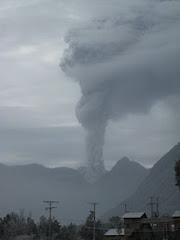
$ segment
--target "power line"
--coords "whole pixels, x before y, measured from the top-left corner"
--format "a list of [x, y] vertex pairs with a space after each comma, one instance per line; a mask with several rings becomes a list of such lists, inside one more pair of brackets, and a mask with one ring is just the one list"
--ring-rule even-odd
[[47, 204], [48, 204], [48, 207], [44, 208], [48, 211], [49, 211], [49, 229], [48, 233], [49, 237], [49, 240], [51, 240], [51, 229], [52, 215], [52, 209], [58, 208], [57, 207], [52, 205], [54, 204], [58, 204], [59, 202], [58, 201], [54, 201], [46, 200], [47, 201], [43, 201]]

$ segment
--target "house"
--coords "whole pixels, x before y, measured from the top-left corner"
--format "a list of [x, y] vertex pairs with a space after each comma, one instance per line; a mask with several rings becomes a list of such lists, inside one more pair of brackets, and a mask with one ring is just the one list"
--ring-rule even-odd
[[177, 212], [176, 210], [172, 216], [174, 226], [175, 224], [175, 228], [176, 228], [180, 229], [180, 211], [177, 210]]
[[150, 224], [145, 221], [142, 220], [147, 219], [147, 216], [145, 212], [136, 212], [134, 213], [127, 213], [122, 216], [122, 217], [124, 220], [125, 238], [127, 240], [148, 240], [152, 239], [152, 229]]
[[172, 222], [174, 226], [174, 231], [175, 239], [178, 240], [180, 239], [180, 211], [177, 210], [177, 212], [176, 210], [172, 216]]
[[109, 229], [104, 235], [104, 239], [107, 240], [122, 240], [126, 239], [124, 237], [124, 229], [120, 229], [122, 230], [120, 231], [116, 229]]

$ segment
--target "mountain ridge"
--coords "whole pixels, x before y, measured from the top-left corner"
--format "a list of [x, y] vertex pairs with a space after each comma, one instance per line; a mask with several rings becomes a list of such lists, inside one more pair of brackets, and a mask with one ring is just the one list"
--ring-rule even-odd
[[[159, 160], [150, 170], [149, 174], [137, 189], [135, 193], [125, 200], [129, 206], [129, 211], [135, 212], [138, 211], [146, 211], [150, 216], [150, 208], [146, 207], [150, 199], [149, 198], [153, 196], [159, 198], [160, 204], [160, 214], [172, 214], [176, 210], [180, 209], [180, 193], [179, 189], [175, 185], [175, 179], [174, 166], [175, 162], [179, 159], [180, 155], [180, 143], [178, 143]], [[120, 202], [115, 208], [111, 209], [104, 214], [101, 218], [108, 218], [113, 215], [123, 215], [123, 210]]]
[[[38, 164], [18, 165], [12, 166], [0, 165], [0, 187], [2, 196], [0, 200], [0, 204], [3, 210], [3, 214], [7, 213], [9, 210], [16, 211], [21, 208], [27, 209], [31, 209], [33, 214], [38, 215], [44, 214], [43, 203], [44, 199], [53, 199], [63, 203], [63, 209], [57, 209], [57, 215], [66, 218], [71, 217], [84, 218], [88, 215], [87, 206], [87, 202], [92, 201], [100, 201], [101, 203], [98, 211], [100, 216], [106, 209], [108, 209], [114, 205], [114, 201], [120, 200], [124, 198], [123, 194], [127, 197], [127, 192], [129, 193], [133, 191], [130, 183], [127, 187], [129, 191], [116, 192], [114, 197], [114, 188], [118, 188], [120, 182], [128, 182], [127, 175], [122, 175], [121, 172], [125, 171], [126, 165], [134, 166], [133, 162], [128, 160], [125, 165], [124, 170], [120, 166], [123, 162], [120, 163], [114, 168], [105, 174], [103, 180], [93, 184], [87, 183], [79, 171], [68, 167], [48, 168]], [[132, 170], [137, 177], [139, 176], [139, 170], [136, 171]], [[112, 197], [108, 201], [107, 196], [107, 191]], [[111, 174], [112, 170], [116, 172], [116, 174]], [[137, 188], [138, 182], [134, 182]], [[112, 181], [113, 176], [117, 177]], [[114, 187], [112, 187], [111, 182], [113, 182]], [[147, 171], [142, 167], [145, 173]], [[141, 175], [144, 175], [143, 170]]]

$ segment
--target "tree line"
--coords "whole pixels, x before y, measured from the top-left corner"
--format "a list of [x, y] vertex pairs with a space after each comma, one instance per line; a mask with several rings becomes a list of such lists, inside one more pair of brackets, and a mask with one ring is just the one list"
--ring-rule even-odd
[[[30, 214], [26, 217], [23, 210], [18, 213], [8, 213], [4, 218], [0, 218], [0, 239], [3, 240], [49, 240], [49, 223], [51, 226], [51, 240], [93, 240], [93, 212], [91, 211], [84, 224], [78, 225], [71, 223], [67, 225], [61, 225], [55, 218], [51, 218], [51, 223], [49, 221], [45, 216], [41, 216], [38, 222], [34, 221]], [[96, 221], [96, 240], [103, 240], [105, 232], [110, 228], [115, 228], [120, 229], [122, 224], [121, 220], [118, 216], [116, 217], [111, 217], [107, 223], [103, 223], [99, 220]]]

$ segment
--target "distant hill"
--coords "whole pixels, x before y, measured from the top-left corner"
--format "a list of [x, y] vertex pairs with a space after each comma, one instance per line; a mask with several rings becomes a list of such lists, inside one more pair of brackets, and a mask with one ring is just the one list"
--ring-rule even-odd
[[33, 164], [21, 166], [7, 166], [0, 163], [0, 191], [1, 195], [0, 200], [0, 217], [11, 211], [17, 211], [20, 209], [24, 209], [32, 212], [33, 217], [38, 218], [41, 214], [46, 214], [44, 200], [55, 200], [59, 201], [59, 206], [53, 213], [59, 220], [63, 219], [63, 221], [67, 222], [80, 219], [84, 219], [89, 213], [90, 208], [87, 203], [91, 201], [97, 201], [100, 203], [97, 210], [97, 215], [101, 215], [108, 209], [112, 207], [135, 191], [140, 183], [146, 176], [149, 171], [137, 163], [133, 162], [126, 158], [123, 159], [118, 161], [116, 165], [109, 171], [97, 182], [93, 184], [87, 183], [79, 171], [69, 168], [63, 167], [51, 169], [37, 164]]
[[87, 199], [85, 198], [84, 193], [88, 188], [89, 184], [85, 182], [82, 176], [76, 170], [69, 168], [53, 168], [55, 169], [46, 168], [40, 165], [34, 164], [27, 165], [23, 166], [7, 166], [0, 164], [0, 191], [1, 195], [0, 200], [0, 214], [3, 215], [11, 211], [17, 211], [20, 209], [25, 209], [27, 212], [31, 210], [33, 217], [39, 218], [38, 217], [43, 214], [46, 214], [44, 200], [55, 200], [59, 201], [59, 205], [57, 209], [53, 212], [57, 218], [74, 218], [75, 215], [78, 218], [82, 218], [83, 214], [86, 215], [86, 211], [87, 205], [84, 201], [89, 199], [86, 193]]
[[121, 201], [128, 197], [133, 193], [134, 193], [140, 184], [147, 176], [149, 172], [150, 171], [139, 164], [139, 163], [131, 161], [126, 157], [124, 157], [116, 163], [114, 167], [98, 180], [95, 185], [96, 197], [97, 201], [99, 201], [102, 206], [103, 209], [108, 209], [116, 205]]
[[[150, 206], [147, 205], [150, 200], [150, 196], [159, 197], [160, 207], [159, 205], [160, 214], [172, 214], [176, 210], [180, 209], [180, 192], [177, 186], [175, 186], [175, 179], [174, 166], [175, 162], [179, 159], [180, 155], [180, 143], [174, 147], [159, 160], [150, 171], [149, 175], [146, 178], [140, 185], [135, 193], [130, 197], [126, 199], [128, 206], [129, 211], [145, 211], [150, 215]], [[113, 215], [123, 215], [123, 209], [120, 203], [116, 207], [108, 211], [102, 218], [108, 218]]]

